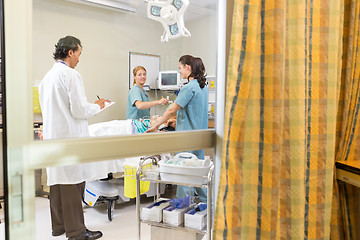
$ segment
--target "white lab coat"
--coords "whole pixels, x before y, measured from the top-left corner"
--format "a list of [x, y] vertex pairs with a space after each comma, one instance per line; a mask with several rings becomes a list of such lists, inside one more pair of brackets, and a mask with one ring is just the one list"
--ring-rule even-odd
[[[100, 112], [100, 106], [96, 104], [88, 102], [86, 98], [82, 79], [79, 73], [62, 62], [56, 62], [50, 71], [46, 74], [39, 87], [39, 96], [43, 119], [43, 135], [44, 139], [59, 139], [81, 137], [85, 137], [89, 136], [88, 125], [88, 118]], [[61, 184], [76, 184], [88, 180], [93, 180], [98, 178], [108, 176], [104, 173], [97, 173], [96, 163], [87, 163], [68, 166], [52, 167], [47, 168], [48, 185]]]

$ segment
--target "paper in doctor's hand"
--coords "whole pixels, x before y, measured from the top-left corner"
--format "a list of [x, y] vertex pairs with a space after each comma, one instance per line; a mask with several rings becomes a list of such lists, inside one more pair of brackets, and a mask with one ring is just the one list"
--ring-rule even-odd
[[114, 102], [113, 102], [106, 100], [105, 105], [106, 106], [99, 111], [101, 112], [106, 109], [113, 105], [114, 104], [116, 103]]
[[102, 98], [98, 99], [100, 100], [95, 101], [95, 104], [97, 104], [101, 107], [99, 108], [102, 109], [105, 107], [106, 100]]

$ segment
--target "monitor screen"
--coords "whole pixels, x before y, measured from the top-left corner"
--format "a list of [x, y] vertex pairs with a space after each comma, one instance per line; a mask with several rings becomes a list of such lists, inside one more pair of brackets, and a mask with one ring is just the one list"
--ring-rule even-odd
[[177, 73], [162, 73], [161, 80], [161, 84], [165, 86], [170, 85], [177, 85]]
[[176, 71], [161, 71], [159, 74], [159, 89], [166, 90], [175, 90], [179, 89], [180, 79], [180, 74]]

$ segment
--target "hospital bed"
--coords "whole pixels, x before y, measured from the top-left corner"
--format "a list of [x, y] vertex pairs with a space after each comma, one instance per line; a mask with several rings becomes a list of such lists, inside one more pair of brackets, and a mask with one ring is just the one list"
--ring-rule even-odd
[[[112, 219], [112, 211], [116, 202], [117, 203], [126, 202], [135, 197], [136, 188], [135, 181], [135, 175], [130, 177], [129, 173], [136, 173], [136, 168], [141, 158], [148, 159], [152, 162], [161, 160], [158, 154], [157, 156], [152, 156], [128, 158], [112, 160], [93, 163], [95, 168], [97, 169], [96, 174], [90, 179], [86, 179], [86, 182], [84, 196], [84, 202], [90, 206], [94, 206], [98, 203], [103, 202], [107, 203], [107, 214], [110, 222]], [[132, 135], [138, 133], [137, 127], [133, 120], [127, 119], [129, 120], [116, 120], [89, 125], [89, 133], [91, 137], [122, 135]], [[158, 190], [162, 195], [165, 191], [165, 184], [160, 185], [160, 189], [156, 189], [157, 185], [158, 184], [150, 183], [150, 185], [144, 193], [148, 197], [156, 196]], [[105, 177], [110, 173], [113, 177]], [[127, 184], [125, 183], [127, 179]]]

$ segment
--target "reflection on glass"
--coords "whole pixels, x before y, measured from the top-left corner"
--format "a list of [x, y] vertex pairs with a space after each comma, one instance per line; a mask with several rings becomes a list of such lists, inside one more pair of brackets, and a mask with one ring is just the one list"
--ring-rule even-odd
[[[207, 203], [207, 199], [209, 195], [207, 187], [208, 175], [213, 166], [212, 159], [213, 153], [213, 149], [205, 149], [205, 159], [198, 159], [197, 156], [189, 152], [171, 153], [165, 153], [157, 155], [143, 156], [111, 160], [101, 162], [91, 163], [93, 169], [97, 169], [98, 178], [91, 177], [83, 180], [87, 181], [82, 186], [82, 201], [87, 205], [84, 217], [87, 222], [91, 222], [95, 215], [97, 219], [107, 219], [115, 222], [119, 221], [119, 216], [124, 217], [124, 207], [134, 205], [130, 200], [136, 198], [138, 190], [142, 196], [141, 201], [147, 202], [146, 205], [150, 204], [159, 197], [169, 199], [173, 202], [169, 204], [178, 204], [188, 198], [187, 204]], [[49, 180], [47, 175], [45, 169], [36, 169], [35, 174], [36, 214], [36, 219], [41, 219], [37, 224], [36, 236], [43, 236], [44, 232], [44, 226], [49, 228], [46, 232], [51, 235], [51, 216], [48, 211], [49, 201]], [[138, 175], [142, 180], [137, 190], [136, 179]], [[95, 225], [100, 228], [106, 221], [101, 221]], [[135, 208], [131, 207], [131, 217]], [[113, 232], [106, 232], [107, 237]], [[125, 202], [130, 203], [120, 207]], [[136, 200], [137, 205], [140, 200], [140, 198]], [[136, 232], [136, 225], [132, 224]], [[141, 174], [136, 173], [141, 170]], [[142, 207], [138, 204], [137, 208]], [[137, 220], [141, 221], [142, 217]], [[74, 166], [67, 166], [70, 168]]]
[[46, 169], [36, 169], [35, 172], [35, 196], [39, 197], [43, 197], [48, 198], [49, 196], [49, 187], [47, 184], [47, 180]]
[[[160, 126], [168, 122], [172, 118], [176, 117], [176, 131], [199, 130], [208, 128], [208, 110], [209, 94], [206, 79], [206, 72], [205, 67], [201, 58], [188, 55], [184, 55], [180, 57], [178, 64], [179, 70], [182, 79], [187, 79], [186, 83], [181, 87], [175, 100], [166, 110], [162, 117], [158, 118], [155, 124], [151, 126], [152, 127], [145, 132], [154, 132], [158, 131]], [[203, 155], [199, 157], [203, 157]]]
[[136, 66], [132, 71], [134, 80], [133, 84], [128, 94], [127, 110], [126, 117], [127, 119], [131, 119], [150, 118], [150, 109], [158, 105], [165, 105], [165, 106], [169, 104], [169, 100], [162, 97], [158, 100], [150, 101], [147, 93], [144, 88], [147, 78], [147, 70], [142, 66]]
[[4, 185], [3, 178], [4, 180], [3, 174], [4, 176], [4, 172], [3, 165], [4, 167], [3, 160], [3, 125], [2, 121], [3, 113], [3, 107], [2, 109], [3, 100], [2, 95], [3, 97], [2, 86], [3, 85], [2, 78], [2, 69], [1, 56], [0, 58], [0, 136], [0, 155], [2, 156], [1, 159], [2, 159], [0, 165], [0, 223], [4, 222], [4, 217], [5, 219], [4, 212]]
[[[46, 72], [53, 63], [49, 53], [53, 51], [53, 40], [57, 35], [56, 31], [49, 31], [40, 22], [44, 17], [60, 8], [74, 16], [74, 29], [84, 29], [83, 22], [93, 21], [97, 19], [104, 19], [98, 22], [103, 44], [112, 50], [98, 53], [98, 45], [93, 38], [89, 37], [85, 39], [86, 35], [81, 39], [84, 43], [84, 54], [80, 55], [81, 64], [76, 68], [82, 76], [86, 95], [89, 102], [96, 100], [97, 95], [118, 103], [102, 113], [88, 119], [90, 124], [110, 121], [114, 119], [121, 120], [130, 119], [125, 115], [128, 102], [129, 81], [132, 77], [132, 71], [136, 65], [143, 65], [147, 71], [147, 80], [143, 88], [149, 98], [149, 102], [163, 100], [174, 101], [177, 97], [177, 91], [171, 90], [159, 90], [157, 84], [160, 82], [156, 80], [160, 71], [178, 71], [178, 59], [183, 52], [201, 57], [205, 64], [208, 75], [215, 76], [216, 72], [216, 32], [214, 28], [216, 21], [216, 1], [211, 1], [203, 10], [208, 12], [198, 11], [197, 17], [191, 20], [189, 15], [184, 18], [185, 22], [193, 29], [202, 29], [201, 34], [194, 33], [192, 37], [168, 42], [166, 46], [159, 41], [158, 32], [154, 32], [152, 26], [157, 26], [157, 23], [149, 19], [142, 18], [140, 13], [131, 15], [132, 21], [126, 24], [122, 20], [131, 16], [126, 14], [116, 16], [116, 21], [108, 21], [100, 16], [104, 13], [95, 8], [89, 9], [80, 5], [75, 10], [73, 6], [62, 2], [56, 2], [49, 4], [44, 0], [34, 1], [34, 49], [39, 49], [33, 68], [34, 89], [38, 87]], [[127, 54], [133, 50], [133, 42], [125, 39], [134, 39], [138, 45], [150, 47], [141, 50], [144, 56], [154, 54], [162, 61], [156, 61], [157, 73], [153, 78], [151, 74], [152, 68], [140, 62], [130, 69], [131, 57]], [[209, 92], [209, 120], [208, 127], [212, 127], [215, 106], [215, 102], [210, 99], [210, 95], [213, 95], [210, 90], [211, 81], [207, 80]], [[167, 106], [158, 105], [150, 108], [150, 113], [145, 116], [163, 115], [166, 110]], [[42, 118], [36, 96], [38, 92], [34, 90], [34, 119], [42, 122]], [[64, 17], [60, 14], [47, 19], [50, 25], [55, 22], [60, 21]], [[175, 121], [169, 129], [165, 122], [158, 130], [165, 131], [174, 130], [176, 125]], [[188, 9], [194, 12], [196, 5], [189, 5]], [[75, 12], [81, 12], [81, 22], [76, 16]], [[111, 34], [110, 28], [116, 30], [117, 34]], [[43, 38], [45, 31], [48, 38]], [[175, 1], [175, 5], [182, 1]], [[146, 3], [142, 6], [138, 6], [146, 8]], [[132, 119], [144, 118], [140, 116]], [[46, 45], [41, 46], [45, 41]], [[134, 82], [131, 80], [130, 85]], [[145, 22], [147, 24], [139, 24]]]

